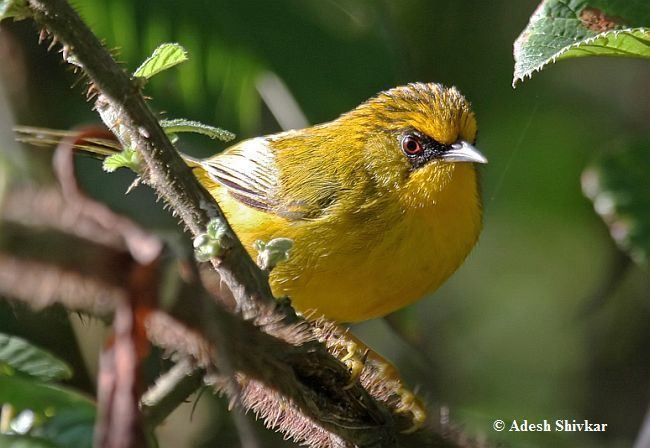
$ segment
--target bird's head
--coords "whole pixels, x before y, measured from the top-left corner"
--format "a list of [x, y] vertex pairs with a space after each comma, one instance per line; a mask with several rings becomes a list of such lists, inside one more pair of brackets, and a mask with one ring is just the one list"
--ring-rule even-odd
[[363, 154], [365, 167], [376, 183], [389, 189], [402, 191], [405, 199], [424, 203], [445, 189], [456, 177], [471, 177], [474, 183], [474, 163], [487, 163], [487, 159], [474, 147], [477, 131], [477, 124], [469, 103], [455, 87], [448, 88], [434, 83], [414, 83], [384, 91], [339, 119], [356, 129], [356, 133], [365, 143]]

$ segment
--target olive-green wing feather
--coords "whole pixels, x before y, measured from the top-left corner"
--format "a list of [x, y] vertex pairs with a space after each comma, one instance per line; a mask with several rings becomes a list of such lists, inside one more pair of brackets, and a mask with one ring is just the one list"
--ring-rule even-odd
[[210, 178], [227, 188], [230, 194], [240, 201], [250, 206], [266, 211], [274, 211], [279, 205], [276, 193], [278, 186], [279, 174], [275, 163], [274, 156], [268, 148], [263, 137], [245, 141], [231, 148], [226, 152], [201, 161], [201, 165], [207, 172]]
[[210, 178], [225, 187], [233, 198], [251, 207], [292, 220], [313, 219], [322, 214], [324, 207], [331, 203], [332, 191], [310, 182], [316, 177], [306, 176], [306, 183], [296, 187], [293, 182], [283, 182], [283, 174], [277, 163], [277, 155], [271, 147], [272, 141], [261, 137], [242, 142], [223, 153], [201, 161], [200, 165], [206, 170]]

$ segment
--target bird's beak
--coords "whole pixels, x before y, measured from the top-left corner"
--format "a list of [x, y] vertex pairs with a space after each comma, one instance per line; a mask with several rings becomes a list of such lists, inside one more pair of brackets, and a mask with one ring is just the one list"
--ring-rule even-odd
[[487, 158], [477, 149], [471, 144], [465, 141], [461, 140], [450, 146], [450, 149], [444, 152], [441, 157], [445, 162], [468, 162], [484, 164], [488, 163]]

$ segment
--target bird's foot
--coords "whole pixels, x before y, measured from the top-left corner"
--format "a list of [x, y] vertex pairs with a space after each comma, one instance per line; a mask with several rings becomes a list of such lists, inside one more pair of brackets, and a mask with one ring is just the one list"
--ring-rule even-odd
[[395, 412], [404, 414], [405, 413], [410, 413], [412, 417], [412, 423], [410, 427], [401, 431], [402, 433], [409, 434], [414, 432], [421, 428], [426, 421], [427, 413], [423, 403], [417, 395], [411, 391], [402, 387], [394, 393], [399, 397], [399, 403], [395, 409]]
[[343, 347], [341, 351], [344, 355], [339, 358], [348, 368], [350, 373], [350, 378], [344, 389], [349, 389], [357, 382], [364, 368], [369, 349], [361, 344], [361, 346], [354, 340], [341, 340]]
[[386, 401], [395, 413], [404, 416], [410, 420], [410, 426], [400, 432], [407, 434], [415, 432], [425, 424], [427, 417], [427, 410], [422, 400], [417, 396], [415, 392], [405, 387], [404, 382], [394, 365], [377, 353], [371, 350], [367, 357], [366, 368], [366, 373], [362, 382], [368, 388], [372, 395], [381, 400]]
[[346, 329], [327, 321], [321, 319], [313, 321], [318, 339], [325, 344], [330, 352], [348, 367], [351, 376], [344, 388], [349, 389], [358, 381], [376, 399], [386, 404], [400, 421], [405, 422], [400, 426], [405, 427], [401, 432], [408, 434], [416, 431], [424, 425], [427, 417], [426, 409], [421, 399], [412, 391], [406, 388], [396, 368], [387, 360], [368, 347]]

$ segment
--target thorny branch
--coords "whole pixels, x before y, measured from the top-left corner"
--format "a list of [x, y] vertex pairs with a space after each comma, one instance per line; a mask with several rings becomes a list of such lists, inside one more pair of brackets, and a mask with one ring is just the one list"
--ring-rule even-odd
[[[193, 365], [210, 370], [207, 383], [229, 393], [230, 383], [219, 368], [221, 356], [214, 341], [216, 325], [230, 336], [219, 344], [229, 357], [241, 392], [242, 405], [265, 418], [270, 425], [314, 446], [344, 446], [344, 437], [364, 437], [357, 445], [446, 446], [467, 446], [454, 443], [457, 433], [450, 430], [444, 437], [423, 431], [410, 436], [394, 433], [395, 440], [387, 439], [380, 422], [365, 405], [372, 405], [344, 388], [348, 375], [340, 375], [338, 360], [305, 349], [301, 342], [312, 337], [306, 326], [287, 326], [269, 314], [252, 321], [245, 321], [217, 306], [200, 284], [189, 278], [187, 270], [171, 258], [169, 266], [158, 269], [179, 277], [180, 283], [164, 309], [154, 308], [145, 313], [143, 323], [149, 339], [172, 355], [193, 358]], [[3, 238], [0, 244], [0, 274], [9, 273], [0, 279], [0, 294], [19, 299], [39, 308], [61, 302], [67, 309], [95, 314], [109, 321], [118, 303], [127, 303], [128, 293], [124, 280], [131, 272], [142, 269], [129, 255], [112, 228], [101, 223], [101, 232], [93, 231], [92, 222], [77, 203], [66, 202], [57, 191], [27, 190], [13, 191], [5, 201], [2, 213]], [[184, 377], [178, 376], [178, 382], [170, 390], [171, 398], [164, 393], [145, 406], [145, 415], [162, 412], [154, 421], [162, 418], [186, 397], [175, 388], [183, 387]], [[375, 396], [389, 398], [392, 389], [382, 382], [381, 375], [363, 379]], [[47, 239], [68, 250], [39, 251], [25, 250]], [[105, 243], [98, 244], [89, 238], [100, 234]], [[119, 268], [116, 275], [104, 275], [111, 267]], [[89, 260], [104, 260], [101, 264], [89, 264]], [[41, 283], [29, 281], [38, 275]]]
[[[209, 372], [204, 380], [228, 393], [234, 401], [264, 417], [268, 426], [279, 429], [297, 440], [316, 446], [470, 446], [449, 429], [444, 435], [429, 430], [410, 435], [401, 434], [398, 429], [408, 427], [408, 418], [395, 413], [394, 386], [382, 384], [381, 373], [362, 377], [365, 388], [359, 384], [347, 389], [348, 374], [344, 366], [316, 341], [316, 335], [327, 333], [298, 318], [290, 307], [276, 305], [264, 273], [254, 263], [229, 227], [225, 255], [212, 261], [220, 282], [227, 285], [247, 321], [225, 310], [190, 272], [169, 306], [161, 310], [159, 296], [145, 303], [141, 297], [150, 293], [160, 274], [160, 268], [146, 271], [146, 266], [158, 265], [164, 251], [161, 242], [91, 201], [65, 201], [56, 193], [22, 192], [37, 197], [42, 193], [55, 203], [54, 208], [23, 210], [14, 206], [32, 202], [8, 201], [3, 214], [3, 232], [14, 232], [19, 238], [5, 239], [0, 251], [0, 293], [27, 301], [34, 306], [46, 306], [58, 301], [68, 308], [103, 316], [115, 315], [115, 324], [125, 324], [121, 333], [129, 343], [138, 342], [137, 325], [139, 312], [148, 338], [172, 354], [191, 356], [195, 363]], [[65, 0], [28, 0], [34, 19], [63, 44], [64, 59], [84, 70], [91, 80], [91, 89], [100, 93], [94, 105], [105, 122], [125, 147], [137, 147], [146, 164], [144, 178], [167, 203], [194, 236], [203, 233], [209, 221], [215, 218], [227, 223], [216, 202], [196, 180], [169, 141], [135, 84], [117, 64]], [[26, 242], [35, 232], [49, 244], [53, 241], [93, 252], [88, 258], [49, 259], [44, 252], [24, 254], [25, 248], [34, 247]], [[144, 269], [151, 277], [136, 294], [132, 288], [139, 282], [131, 277]], [[34, 288], [22, 279], [37, 271], [47, 287]], [[46, 236], [34, 231], [33, 222], [48, 223]], [[125, 349], [129, 358], [138, 352], [135, 347], [116, 345], [114, 350]], [[110, 266], [89, 266], [87, 260], [107, 261]], [[132, 415], [124, 425], [133, 425], [139, 417]], [[134, 384], [127, 382], [123, 387], [134, 390]], [[71, 208], [78, 219], [70, 221]], [[135, 433], [129, 443], [141, 438]], [[138, 245], [142, 240], [147, 251]], [[125, 289], [124, 278], [130, 278]]]
[[[204, 233], [210, 219], [218, 219], [227, 224], [225, 217], [213, 197], [196, 180], [167, 137], [156, 118], [146, 103], [137, 85], [115, 61], [77, 14], [65, 0], [32, 0], [28, 3], [32, 9], [34, 19], [52, 33], [63, 45], [63, 53], [69, 62], [81, 68], [92, 81], [91, 89], [100, 93], [94, 105], [104, 121], [124, 146], [137, 148], [146, 163], [147, 171], [146, 180], [167, 203], [194, 236]], [[255, 314], [258, 308], [272, 306], [274, 301], [266, 276], [255, 264], [236, 237], [229, 225], [225, 246], [229, 249], [218, 259], [212, 260], [222, 280], [232, 291], [242, 312]]]

